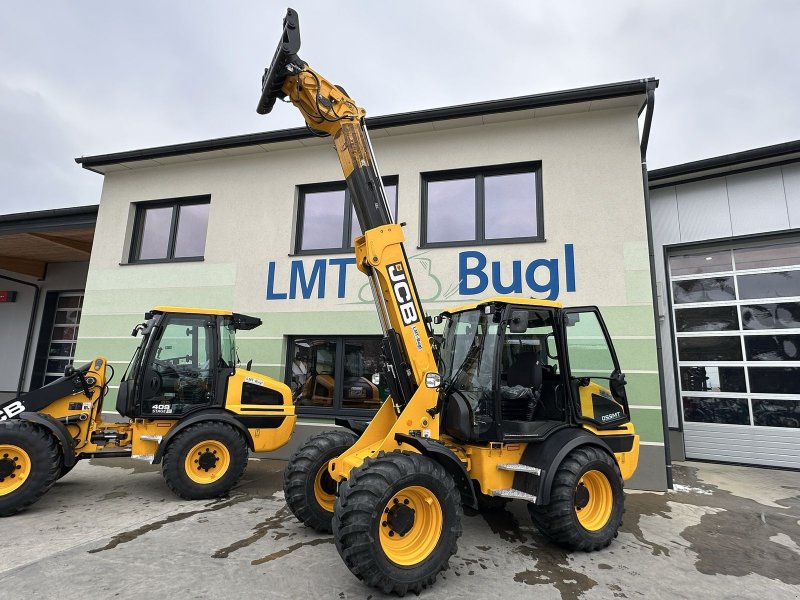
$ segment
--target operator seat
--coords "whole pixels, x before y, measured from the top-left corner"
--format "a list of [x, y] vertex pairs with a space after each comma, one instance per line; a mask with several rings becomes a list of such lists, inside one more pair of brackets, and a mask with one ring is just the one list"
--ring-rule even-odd
[[[532, 351], [523, 351], [516, 355], [506, 372], [506, 378], [507, 386], [501, 387], [501, 399], [502, 419], [507, 420], [517, 420], [528, 421], [532, 420], [540, 396], [543, 379], [543, 371], [537, 353]], [[525, 391], [511, 389], [518, 387], [525, 388]]]

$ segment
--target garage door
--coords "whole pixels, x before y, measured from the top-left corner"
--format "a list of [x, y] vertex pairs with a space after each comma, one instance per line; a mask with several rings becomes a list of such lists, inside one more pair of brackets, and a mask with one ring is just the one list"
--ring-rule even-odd
[[788, 242], [675, 252], [669, 258], [675, 343], [684, 427], [685, 450], [688, 458], [800, 468], [800, 242]]

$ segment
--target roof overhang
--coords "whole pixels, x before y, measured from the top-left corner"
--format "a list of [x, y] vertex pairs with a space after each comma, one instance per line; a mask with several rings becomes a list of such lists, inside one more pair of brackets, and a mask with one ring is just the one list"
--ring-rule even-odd
[[40, 279], [44, 279], [48, 263], [84, 262], [89, 260], [93, 239], [98, 207], [94, 205], [5, 215], [0, 215], [0, 269]]
[[[506, 120], [499, 115], [508, 115], [512, 118], [536, 117], [623, 107], [643, 108], [648, 90], [657, 87], [658, 79], [643, 79], [532, 95], [366, 118], [366, 123], [375, 137], [438, 129], [446, 121], [463, 120], [463, 125], [482, 124]], [[84, 168], [103, 174], [115, 171], [221, 157], [319, 145], [325, 142], [312, 135], [306, 127], [235, 136], [108, 154], [75, 158], [76, 162]], [[512, 114], [525, 112], [529, 114]]]
[[800, 161], [800, 140], [788, 142], [705, 159], [652, 170], [647, 174], [651, 190], [652, 189], [737, 173]]

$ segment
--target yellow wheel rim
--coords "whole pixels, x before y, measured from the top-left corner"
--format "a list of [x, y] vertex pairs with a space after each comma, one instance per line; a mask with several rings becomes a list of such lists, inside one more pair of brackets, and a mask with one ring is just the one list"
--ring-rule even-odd
[[336, 486], [335, 482], [330, 475], [328, 469], [328, 461], [318, 470], [314, 483], [314, 493], [316, 501], [322, 508], [328, 512], [333, 513], [336, 496], [335, 494]]
[[197, 444], [190, 450], [185, 459], [185, 469], [188, 476], [193, 482], [200, 484], [210, 484], [219, 480], [228, 470], [231, 462], [230, 453], [224, 444], [215, 440], [209, 440]]
[[418, 564], [425, 560], [435, 549], [441, 536], [444, 519], [441, 506], [435, 495], [425, 487], [411, 486], [401, 490], [393, 496], [382, 512], [379, 527], [379, 537], [381, 548], [388, 559], [399, 566], [410, 566]]
[[608, 522], [611, 516], [613, 508], [613, 493], [610, 483], [604, 474], [596, 470], [589, 470], [582, 476], [575, 491], [575, 510], [580, 523], [587, 531], [597, 531], [603, 528]]
[[12, 493], [21, 487], [29, 477], [31, 470], [31, 461], [29, 456], [26, 451], [17, 446], [4, 444], [0, 444], [0, 496]]

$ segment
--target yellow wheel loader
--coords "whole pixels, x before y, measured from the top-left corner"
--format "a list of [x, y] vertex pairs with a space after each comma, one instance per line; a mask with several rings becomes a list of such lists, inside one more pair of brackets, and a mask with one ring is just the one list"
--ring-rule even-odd
[[129, 422], [103, 422], [103, 405], [114, 370], [102, 356], [79, 368], [67, 367], [64, 376], [39, 389], [0, 405], [0, 516], [9, 516], [32, 505], [80, 460], [90, 458], [130, 457], [161, 465], [166, 484], [179, 496], [190, 500], [224, 496], [238, 482], [246, 467], [249, 453], [274, 450], [285, 444], [293, 434], [296, 418], [289, 387], [266, 376], [237, 367], [235, 332], [259, 327], [262, 320], [228, 311], [160, 306], [145, 314], [145, 321], [134, 328], [132, 335], [141, 335], [141, 341], [120, 383], [116, 403], [117, 412]]
[[623, 511], [623, 481], [632, 475], [638, 462], [639, 440], [630, 421], [624, 379], [609, 335], [597, 307], [563, 308], [559, 303], [513, 297], [494, 297], [449, 310], [436, 318], [445, 325], [440, 347], [435, 342], [430, 319], [424, 314], [404, 248], [402, 227], [392, 221], [364, 122], [365, 113], [345, 91], [310, 68], [297, 54], [301, 45], [297, 12], [288, 9], [280, 42], [263, 78], [257, 113], [270, 113], [277, 99], [285, 99], [300, 110], [309, 128], [319, 136], [331, 135], [363, 234], [355, 240], [356, 267], [369, 278], [383, 334], [383, 381], [392, 393], [367, 426], [321, 433], [299, 448], [286, 467], [284, 485], [288, 506], [303, 523], [319, 531], [332, 531], [337, 549], [348, 568], [368, 585], [401, 595], [428, 587], [447, 566], [461, 532], [462, 506], [478, 507], [498, 501], [515, 499], [527, 502], [533, 523], [551, 540], [569, 549], [594, 550], [607, 546], [617, 534]]

